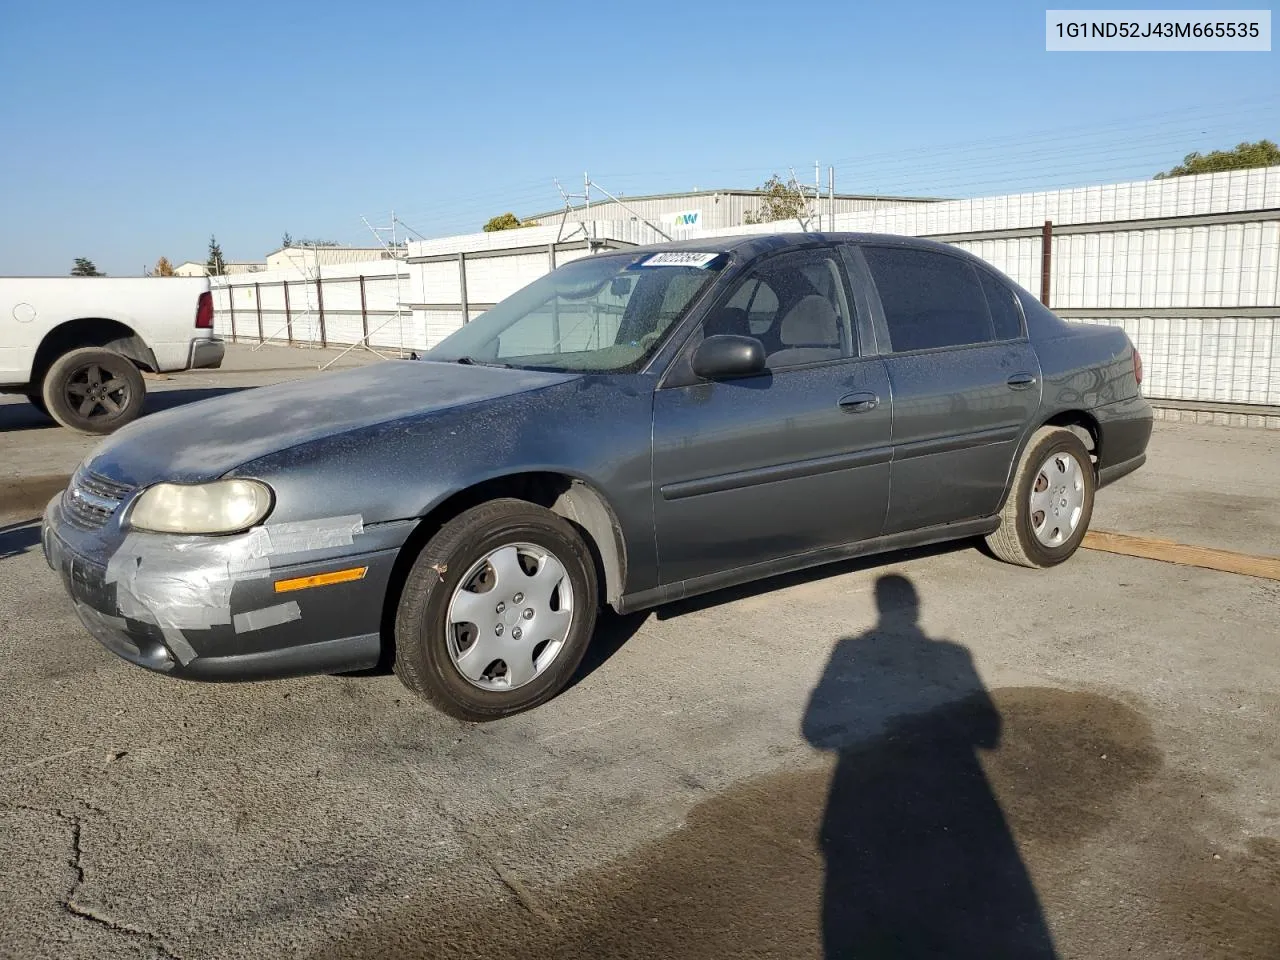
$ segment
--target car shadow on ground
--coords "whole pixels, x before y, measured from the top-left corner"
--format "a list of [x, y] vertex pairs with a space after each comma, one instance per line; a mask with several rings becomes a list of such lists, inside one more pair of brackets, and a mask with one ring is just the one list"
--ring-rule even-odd
[[[148, 392], [143, 410], [143, 416], [246, 389], [251, 387], [207, 387], [203, 388], [181, 388]], [[0, 432], [9, 432], [59, 427], [54, 420], [28, 402], [0, 403]]]
[[892, 564], [974, 548], [982, 540], [963, 539], [924, 546], [862, 556], [777, 575], [666, 604], [656, 609], [655, 614], [659, 620], [666, 620], [794, 586], [818, 582], [856, 572], [868, 570]]
[[693, 960], [738, 956], [789, 958], [1010, 957], [1050, 960], [1058, 955], [1038, 895], [983, 759], [1003, 747], [1004, 718], [965, 646], [926, 635], [920, 625], [920, 600], [909, 578], [889, 572], [876, 581], [877, 620], [864, 630], [835, 638], [821, 677], [797, 715], [804, 739], [833, 762], [794, 764], [733, 785], [695, 805], [673, 831], [608, 864], [588, 870], [563, 887], [537, 888], [478, 908], [473, 896], [441, 900], [435, 888], [389, 914], [360, 922], [311, 955], [316, 960], [371, 956], [407, 958], [492, 956], [557, 959], [681, 957]]
[[577, 685], [606, 664], [641, 628], [651, 615], [661, 622], [805, 583], [812, 583], [887, 564], [972, 548], [973, 541], [960, 540], [847, 560], [780, 575], [662, 605], [652, 610], [620, 615], [606, 607], [602, 611], [591, 643], [570, 685]]
[[40, 519], [29, 519], [13, 523], [0, 524], [0, 561], [26, 553], [33, 548], [38, 547], [41, 541]]

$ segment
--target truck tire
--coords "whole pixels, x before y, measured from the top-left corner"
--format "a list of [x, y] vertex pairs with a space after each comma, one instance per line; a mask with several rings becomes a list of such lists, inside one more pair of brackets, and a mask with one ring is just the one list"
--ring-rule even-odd
[[42, 380], [41, 395], [48, 414], [62, 426], [87, 434], [106, 434], [115, 431], [140, 415], [145, 401], [145, 385], [140, 372], [130, 359], [118, 353], [97, 347], [87, 347], [70, 351], [53, 362]]

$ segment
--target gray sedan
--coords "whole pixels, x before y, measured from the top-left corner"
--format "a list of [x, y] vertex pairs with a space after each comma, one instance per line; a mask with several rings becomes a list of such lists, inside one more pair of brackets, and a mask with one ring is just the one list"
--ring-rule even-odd
[[1031, 567], [1049, 568], [1073, 555], [1088, 528], [1095, 490], [1143, 464], [1153, 416], [1140, 391], [1141, 361], [1123, 330], [1065, 323], [988, 264], [956, 248], [916, 239], [861, 234], [801, 234], [723, 238], [599, 253], [572, 261], [514, 294], [416, 360], [399, 360], [236, 394], [143, 418], [102, 443], [45, 511], [43, 546], [90, 634], [132, 663], [184, 679], [237, 680], [359, 670], [390, 661], [406, 686], [456, 717], [486, 721], [543, 703], [567, 685], [584, 655], [602, 604], [624, 612], [842, 558], [940, 541], [983, 537], [998, 558]]

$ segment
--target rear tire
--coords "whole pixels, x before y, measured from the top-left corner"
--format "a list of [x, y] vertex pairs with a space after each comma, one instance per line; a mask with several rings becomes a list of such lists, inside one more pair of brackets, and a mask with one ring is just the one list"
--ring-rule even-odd
[[53, 362], [43, 378], [41, 394], [46, 412], [62, 426], [87, 434], [108, 434], [137, 418], [141, 414], [145, 400], [145, 385], [139, 370], [126, 356], [96, 346], [71, 350]]
[[1077, 550], [1087, 531], [1091, 519], [1096, 482], [1093, 464], [1082, 441], [1071, 431], [1056, 427], [1042, 427], [1033, 434], [1019, 462], [1008, 498], [1002, 510], [1000, 527], [986, 538], [986, 544], [998, 558], [1012, 564], [1035, 568], [1047, 568], [1066, 561]]
[[453, 519], [428, 541], [408, 573], [397, 608], [395, 624], [395, 672], [405, 686], [447, 714], [467, 721], [489, 721], [530, 709], [556, 696], [570, 682], [590, 642], [597, 614], [598, 592], [594, 561], [590, 549], [570, 523], [550, 511], [522, 500], [500, 499], [477, 506]]

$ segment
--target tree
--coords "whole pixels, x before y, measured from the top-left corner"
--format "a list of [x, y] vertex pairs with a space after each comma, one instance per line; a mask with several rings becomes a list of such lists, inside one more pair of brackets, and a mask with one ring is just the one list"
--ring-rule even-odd
[[150, 276], [157, 277], [171, 277], [176, 275], [173, 267], [170, 261], [166, 257], [161, 256], [150, 273]]
[[1280, 165], [1280, 149], [1275, 142], [1264, 139], [1254, 143], [1241, 142], [1233, 150], [1216, 150], [1206, 154], [1195, 152], [1186, 155], [1182, 163], [1168, 171], [1157, 173], [1153, 179], [1159, 179], [1240, 169]]
[[281, 248], [289, 248], [293, 246], [293, 241], [290, 233], [287, 230], [283, 235], [281, 241]]
[[216, 240], [215, 236], [211, 235], [208, 250], [208, 257], [206, 263], [209, 276], [220, 276], [225, 274], [225, 263], [220, 246]]
[[82, 257], [74, 258], [74, 264], [70, 274], [71, 276], [84, 277], [96, 277], [105, 276], [105, 274], [99, 271], [96, 266], [91, 260]]
[[507, 212], [489, 219], [482, 228], [484, 232], [493, 232], [537, 225], [534, 221], [528, 221], [522, 222], [513, 212]]
[[743, 219], [744, 224], [758, 224], [799, 218], [807, 212], [807, 204], [803, 195], [795, 185], [784, 183], [775, 173], [758, 189], [762, 196], [760, 207], [746, 212]]

